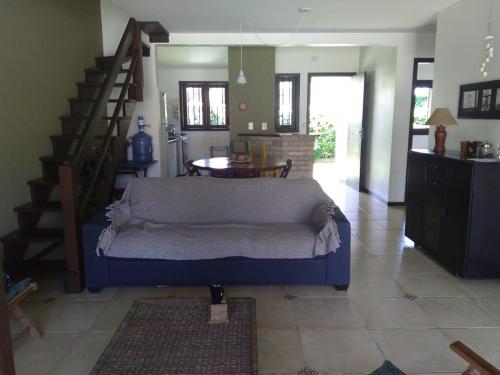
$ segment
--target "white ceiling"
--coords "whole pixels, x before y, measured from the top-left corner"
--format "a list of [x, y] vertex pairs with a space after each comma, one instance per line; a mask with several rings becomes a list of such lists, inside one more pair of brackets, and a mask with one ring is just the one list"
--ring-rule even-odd
[[[302, 30], [306, 32], [347, 31], [434, 31], [437, 13], [458, 0], [111, 0], [132, 16], [140, 20], [158, 20], [171, 32], [177, 33], [196, 32], [239, 32], [239, 17], [245, 17], [251, 21], [258, 32], [289, 32], [294, 30], [300, 18], [299, 7], [310, 7], [314, 10], [305, 17]], [[245, 31], [249, 31], [247, 26], [244, 26]]]
[[198, 46], [194, 47], [188, 46], [159, 46], [157, 50], [157, 60], [159, 65], [164, 68], [180, 68], [184, 69], [195, 68], [210, 68], [214, 69], [227, 68], [228, 62], [228, 51], [227, 47], [208, 46]]

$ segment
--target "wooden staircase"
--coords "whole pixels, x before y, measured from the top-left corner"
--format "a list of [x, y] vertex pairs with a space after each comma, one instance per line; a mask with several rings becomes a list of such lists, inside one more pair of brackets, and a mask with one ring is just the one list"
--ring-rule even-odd
[[[116, 176], [120, 154], [126, 145], [128, 131], [136, 103], [143, 100], [143, 79], [142, 58], [149, 55], [149, 49], [142, 41], [142, 33], [148, 34], [150, 42], [168, 42], [168, 33], [158, 22], [139, 22], [130, 18], [115, 55], [95, 58], [95, 67], [85, 69], [85, 81], [77, 83], [78, 97], [69, 99], [71, 114], [60, 117], [61, 133], [50, 137], [52, 144], [52, 155], [39, 157], [42, 169], [42, 177], [28, 181], [31, 194], [31, 201], [13, 209], [18, 217], [19, 229], [0, 238], [4, 251], [4, 272], [20, 276], [33, 275], [50, 271], [63, 271], [65, 275], [65, 288], [67, 292], [80, 292], [84, 287], [80, 234], [81, 223], [110, 203]], [[63, 244], [66, 256], [64, 260], [45, 260], [46, 256]], [[59, 219], [52, 217], [58, 225], [46, 226], [43, 219], [45, 215], [59, 215]], [[36, 243], [36, 253], [28, 249]]]

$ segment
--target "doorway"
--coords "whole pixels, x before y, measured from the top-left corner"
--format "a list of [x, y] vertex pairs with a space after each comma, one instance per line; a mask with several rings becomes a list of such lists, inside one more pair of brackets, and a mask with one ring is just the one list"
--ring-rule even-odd
[[358, 75], [354, 73], [309, 73], [308, 80], [307, 133], [317, 136], [314, 153], [315, 160], [314, 173], [316, 179], [325, 180], [335, 178], [345, 182], [356, 190], [360, 190], [362, 183], [361, 170], [363, 130], [364, 82], [364, 74]]

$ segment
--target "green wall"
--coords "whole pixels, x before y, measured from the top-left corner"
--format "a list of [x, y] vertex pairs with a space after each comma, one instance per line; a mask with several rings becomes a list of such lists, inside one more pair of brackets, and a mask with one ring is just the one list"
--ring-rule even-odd
[[70, 112], [67, 99], [76, 96], [76, 82], [84, 80], [83, 69], [94, 65], [93, 58], [102, 54], [102, 44], [100, 6], [99, 0], [11, 0], [2, 2], [0, 17], [0, 103], [2, 110], [0, 114], [0, 236], [17, 227], [17, 218], [12, 210], [16, 206], [29, 201], [30, 197], [27, 180], [41, 176], [41, 169], [38, 156], [51, 154], [49, 135], [61, 133], [59, 116]]
[[[229, 93], [230, 117], [230, 130], [231, 138], [236, 138], [238, 133], [249, 133], [248, 126], [248, 122], [254, 122], [254, 133], [275, 133], [274, 125], [275, 121], [275, 47], [243, 47], [243, 69], [248, 83], [242, 86], [236, 83], [240, 68], [240, 47], [230, 47], [228, 53]], [[239, 111], [239, 103], [242, 101], [246, 102], [248, 106], [246, 111]], [[268, 131], [262, 131], [261, 127], [262, 122], [268, 122]]]

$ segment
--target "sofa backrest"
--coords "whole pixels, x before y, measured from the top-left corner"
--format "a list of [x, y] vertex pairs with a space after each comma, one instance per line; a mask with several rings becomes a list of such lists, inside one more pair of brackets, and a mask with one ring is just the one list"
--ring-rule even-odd
[[160, 223], [240, 223], [244, 224], [257, 223], [308, 223], [319, 207], [331, 201], [315, 180], [283, 179], [274, 178], [230, 179], [203, 177], [187, 177], [183, 178], [140, 178], [132, 179], [127, 189], [131, 208], [131, 222], [139, 222], [145, 220]]

